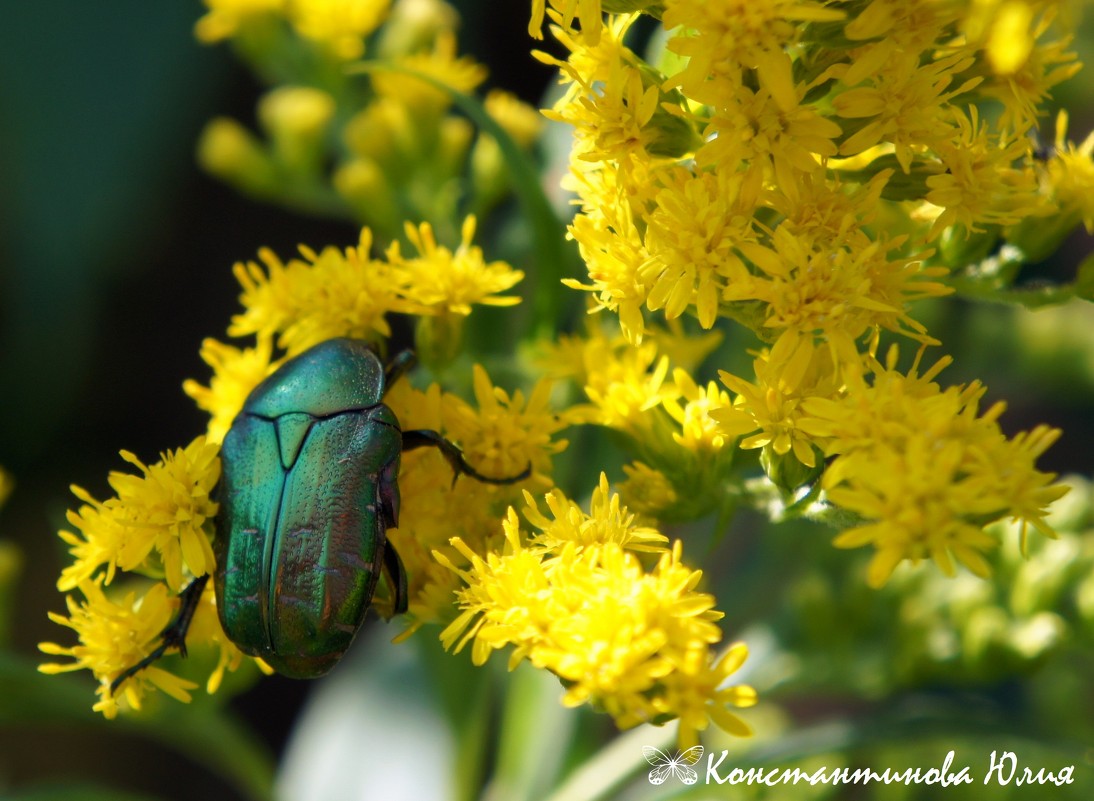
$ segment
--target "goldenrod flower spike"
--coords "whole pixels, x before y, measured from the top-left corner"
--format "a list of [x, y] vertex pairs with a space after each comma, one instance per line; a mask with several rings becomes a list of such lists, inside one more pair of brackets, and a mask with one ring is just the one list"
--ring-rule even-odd
[[504, 523], [506, 549], [479, 555], [458, 538], [452, 543], [470, 566], [462, 570], [442, 552], [434, 553], [439, 562], [461, 577], [467, 586], [457, 591], [461, 613], [441, 635], [446, 647], [459, 651], [471, 642], [473, 662], [483, 664], [493, 651], [512, 646], [509, 663], [511, 669], [524, 660], [558, 675], [568, 687], [562, 701], [570, 707], [592, 702], [612, 715], [621, 727], [679, 716], [684, 742], [713, 721], [731, 734], [746, 735], [749, 728], [726, 710], [727, 705], [746, 706], [754, 702], [756, 693], [746, 686], [724, 688], [724, 680], [741, 665], [748, 650], [737, 645], [718, 661], [710, 647], [722, 638], [712, 596], [695, 591], [702, 574], [681, 564], [682, 544], [663, 551], [655, 569], [647, 571], [632, 552], [664, 538], [654, 531], [639, 534], [602, 477], [587, 515], [556, 490], [545, 498], [554, 520], [546, 519], [530, 495], [524, 517], [541, 532], [526, 538], [516, 511], [510, 507]]

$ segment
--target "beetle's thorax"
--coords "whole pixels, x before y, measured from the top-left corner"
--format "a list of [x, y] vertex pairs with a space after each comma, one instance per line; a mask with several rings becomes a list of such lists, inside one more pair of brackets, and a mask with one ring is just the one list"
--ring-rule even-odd
[[363, 410], [380, 403], [384, 392], [384, 369], [375, 352], [364, 341], [340, 338], [324, 342], [289, 360], [251, 392], [244, 406], [244, 412], [272, 420], [286, 414], [306, 414], [316, 417], [325, 417], [351, 410]]

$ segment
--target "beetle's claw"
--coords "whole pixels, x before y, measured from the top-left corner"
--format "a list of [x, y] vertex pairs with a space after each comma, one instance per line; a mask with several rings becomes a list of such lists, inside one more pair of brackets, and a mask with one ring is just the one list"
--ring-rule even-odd
[[532, 466], [530, 461], [521, 473], [510, 477], [500, 478], [487, 476], [480, 473], [469, 465], [461, 456], [460, 459], [460, 468], [456, 473], [453, 480], [453, 484], [460, 473], [465, 473], [476, 480], [485, 483], [500, 485], [516, 483], [529, 477], [532, 471]]
[[430, 430], [411, 430], [402, 432], [404, 451], [424, 447], [436, 447], [451, 467], [454, 473], [453, 486], [460, 474], [465, 474], [483, 483], [498, 484], [512, 484], [531, 476], [532, 466], [530, 462], [520, 474], [511, 477], [497, 478], [484, 475], [468, 464], [459, 448], [436, 431]]
[[147, 656], [118, 676], [110, 685], [110, 694], [113, 696], [124, 682], [152, 664], [162, 657], [170, 649], [175, 648], [185, 659], [187, 655], [186, 636], [202, 594], [209, 578], [207, 574], [196, 578], [180, 593], [180, 608], [177, 616], [160, 634], [161, 644]]

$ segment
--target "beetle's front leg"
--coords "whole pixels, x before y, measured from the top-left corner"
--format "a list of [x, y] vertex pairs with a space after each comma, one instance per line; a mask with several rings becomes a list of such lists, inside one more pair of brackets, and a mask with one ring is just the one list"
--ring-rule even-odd
[[416, 357], [413, 351], [408, 349], [398, 352], [385, 367], [385, 386], [389, 388], [404, 374], [412, 368], [416, 363]]
[[196, 578], [180, 593], [180, 608], [177, 616], [161, 633], [161, 644], [147, 656], [135, 665], [127, 669], [111, 683], [110, 690], [112, 696], [124, 682], [162, 657], [171, 648], [176, 648], [184, 658], [187, 654], [185, 640], [205, 587], [211, 576], [207, 574]]
[[458, 447], [443, 437], [439, 432], [431, 430], [411, 430], [402, 432], [403, 451], [424, 447], [436, 447], [451, 466], [455, 474], [453, 481], [461, 474], [466, 474], [481, 482], [495, 484], [511, 484], [527, 478], [531, 472], [531, 463], [520, 474], [510, 477], [503, 478], [489, 477], [482, 474], [477, 471], [467, 463]]

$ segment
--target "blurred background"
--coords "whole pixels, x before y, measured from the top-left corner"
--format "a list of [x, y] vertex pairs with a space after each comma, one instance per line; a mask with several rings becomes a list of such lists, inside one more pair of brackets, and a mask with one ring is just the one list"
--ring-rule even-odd
[[[197, 353], [203, 338], [220, 335], [237, 306], [238, 287], [230, 266], [264, 246], [289, 255], [299, 243], [348, 245], [356, 240], [355, 226], [308, 218], [247, 199], [199, 171], [193, 153], [201, 127], [220, 113], [251, 124], [261, 88], [225, 47], [201, 46], [191, 32], [203, 9], [198, 0], [108, 0], [98, 3], [46, 0], [6, 5], [0, 40], [0, 464], [12, 474], [16, 487], [0, 513], [0, 540], [15, 544], [21, 563], [0, 581], [13, 615], [0, 662], [0, 699], [19, 693], [19, 667], [41, 662], [37, 642], [65, 638], [45, 613], [64, 609], [55, 584], [66, 553], [56, 534], [74, 501], [67, 487], [77, 483], [99, 498], [108, 495], [107, 473], [124, 467], [117, 454], [123, 447], [152, 462], [160, 451], [184, 444], [205, 428], [206, 418], [180, 390], [183, 379], [209, 376]], [[1008, 399], [1003, 425], [1008, 434], [1044, 422], [1063, 428], [1066, 434], [1039, 462], [1044, 470], [1090, 473], [1094, 441], [1094, 321], [1088, 304], [1031, 312], [955, 301], [918, 315], [958, 360], [942, 377], [950, 384], [979, 377], [990, 387], [987, 400]], [[86, 681], [86, 720], [44, 712], [30, 723], [0, 701], [0, 798], [27, 787], [76, 779], [162, 799], [231, 799], [239, 791], [176, 750], [130, 726], [105, 724], [91, 713], [92, 678]], [[452, 0], [463, 18], [459, 48], [490, 68], [487, 86], [505, 88], [537, 106], [555, 73], [529, 56], [528, 3]], [[309, 694], [321, 685], [272, 677], [230, 702], [277, 758]], [[1072, 109], [1070, 138], [1080, 141], [1094, 125], [1090, 23], [1078, 48], [1087, 69], [1057, 92], [1057, 102]], [[1030, 279], [1067, 280], [1092, 245], [1080, 232], [1053, 261], [1030, 271]], [[721, 608], [733, 609], [734, 588], [722, 588], [715, 568], [708, 573]], [[611, 731], [609, 721], [583, 716], [593, 741]], [[379, 643], [397, 633], [372, 622]], [[770, 547], [794, 546], [787, 534]]]

